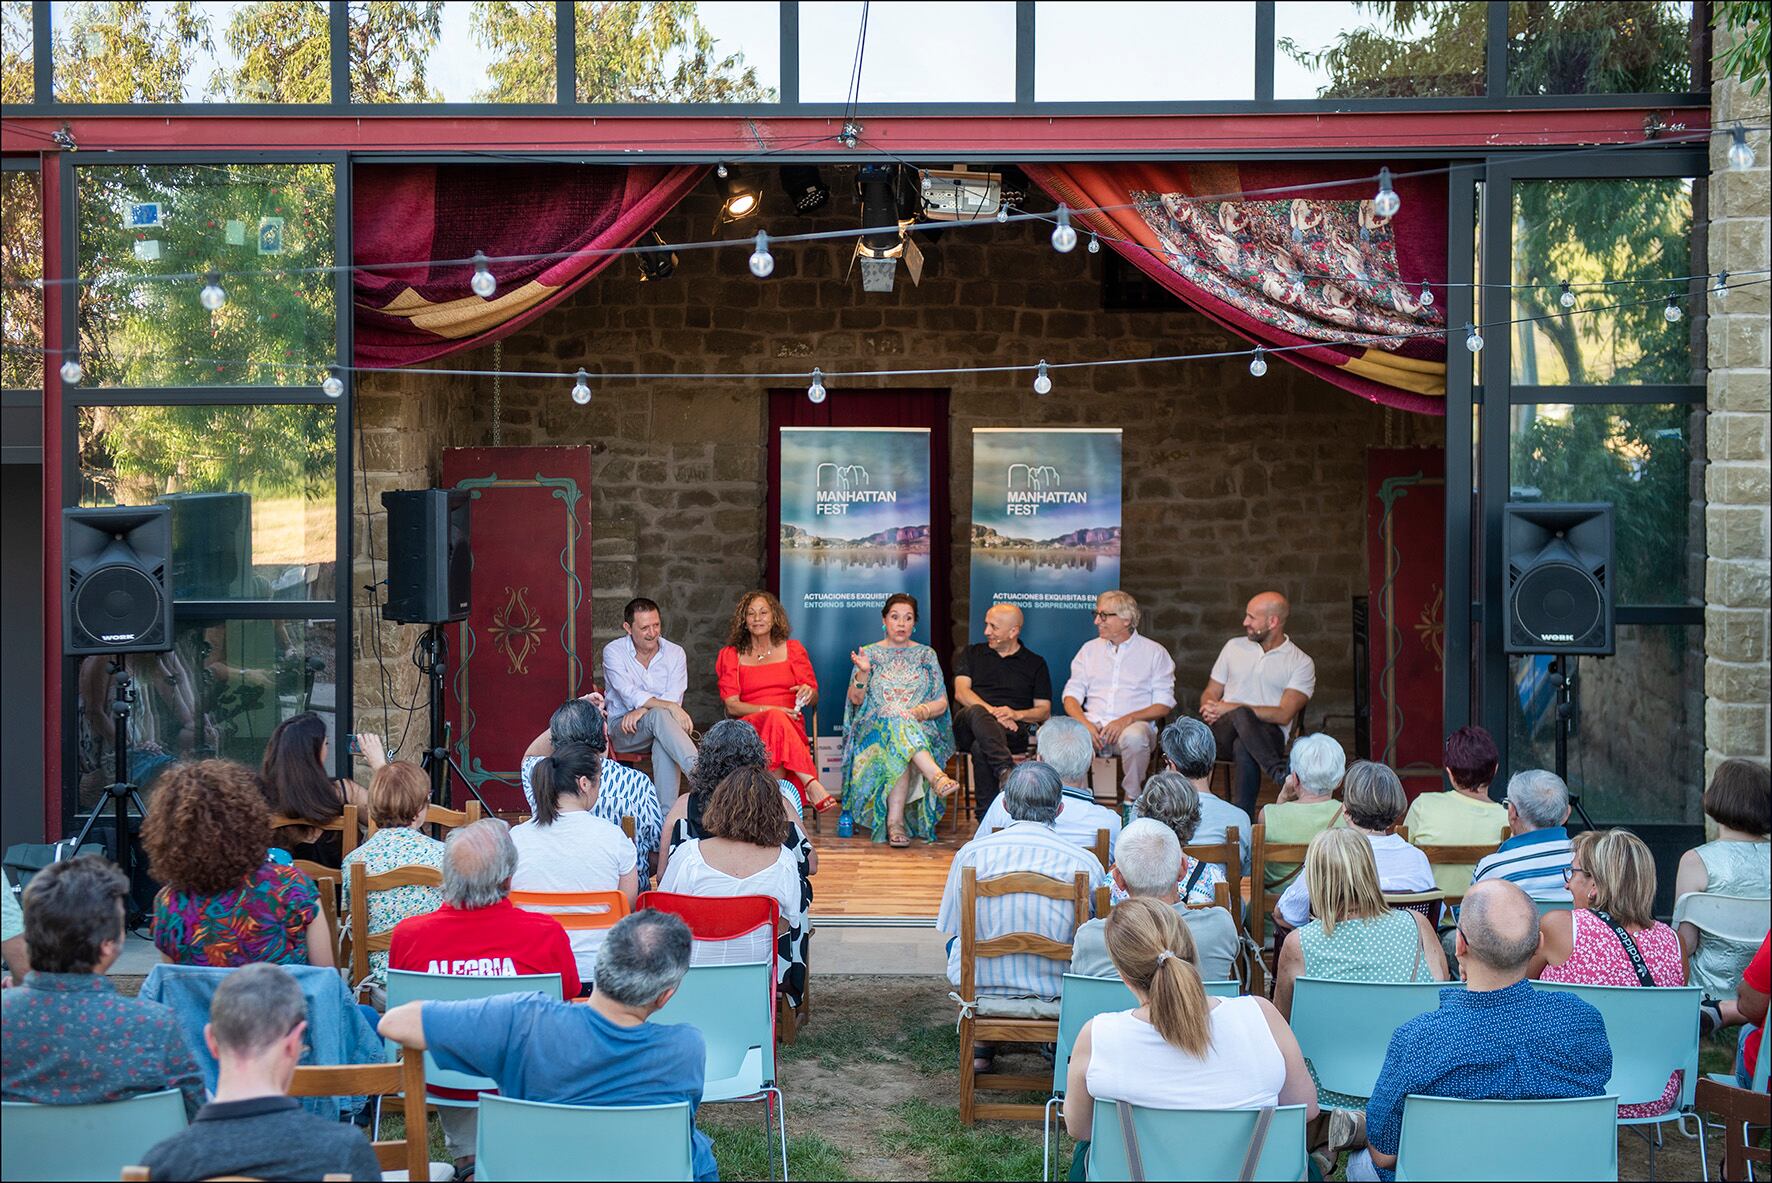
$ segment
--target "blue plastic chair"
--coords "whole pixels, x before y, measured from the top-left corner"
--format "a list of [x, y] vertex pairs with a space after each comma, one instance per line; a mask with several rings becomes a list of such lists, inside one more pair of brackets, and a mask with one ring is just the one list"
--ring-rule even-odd
[[1360, 1097], [1371, 1096], [1395, 1030], [1407, 1020], [1439, 1008], [1442, 989], [1464, 989], [1461, 983], [1367, 983], [1298, 978], [1295, 985], [1290, 1022], [1304, 1056], [1315, 1071], [1320, 1089]]
[[493, 1183], [504, 1180], [687, 1181], [694, 1179], [691, 1108], [688, 1102], [625, 1107], [561, 1105], [489, 1095], [482, 1097], [476, 1136], [476, 1178]]
[[119, 1101], [76, 1105], [48, 1105], [6, 1101], [0, 1108], [0, 1176], [7, 1180], [117, 1180], [124, 1166], [139, 1164], [153, 1146], [187, 1127], [184, 1098], [178, 1089], [143, 1094]]
[[[766, 1144], [770, 1113], [774, 1114], [779, 1137], [782, 1178], [786, 1181], [788, 1172], [784, 1098], [776, 1085], [771, 1008], [774, 1004], [772, 966], [766, 963], [692, 966], [668, 1003], [648, 1020], [655, 1023], [692, 1025], [701, 1032], [707, 1049], [703, 1103], [760, 1102], [765, 1105]], [[773, 1177], [774, 1156], [769, 1156]]]
[[1561, 1183], [1618, 1179], [1616, 1096], [1541, 1100], [1468, 1100], [1411, 1095], [1406, 1098], [1395, 1179], [1483, 1183], [1500, 1179], [1554, 1179]]
[[1560, 911], [1569, 911], [1572, 907], [1572, 901], [1569, 897], [1560, 898], [1535, 895], [1531, 897], [1534, 903], [1540, 918], [1551, 912]]
[[[460, 1001], [539, 991], [551, 999], [560, 999], [563, 980], [559, 974], [522, 975], [509, 977], [487, 977], [434, 974], [389, 969], [387, 976], [387, 1010], [412, 1001]], [[496, 1090], [496, 1083], [488, 1078], [441, 1069], [428, 1050], [425, 1054], [425, 1075], [430, 1103], [441, 1107], [470, 1108], [478, 1103], [477, 1099], [440, 1096], [435, 1090], [442, 1088], [477, 1093]], [[400, 1047], [390, 1041], [387, 1045], [389, 1060], [398, 1059]]]
[[[1251, 1109], [1197, 1110], [1164, 1110], [1130, 1106], [1146, 1179], [1152, 1183], [1171, 1181], [1238, 1179], [1259, 1110]], [[1276, 1107], [1252, 1180], [1293, 1182], [1306, 1177], [1305, 1106]], [[1132, 1177], [1115, 1101], [1096, 1098], [1086, 1172], [1089, 1180], [1124, 1180]]]

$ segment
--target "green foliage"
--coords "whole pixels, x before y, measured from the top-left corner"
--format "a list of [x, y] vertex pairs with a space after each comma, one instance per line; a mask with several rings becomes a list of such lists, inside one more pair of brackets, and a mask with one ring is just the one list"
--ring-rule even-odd
[[1339, 33], [1334, 44], [1319, 50], [1304, 49], [1282, 31], [1277, 50], [1310, 69], [1325, 71], [1330, 81], [1318, 92], [1321, 98], [1405, 97], [1484, 94], [1486, 4], [1470, 1], [1430, 3], [1423, 0], [1362, 0], [1351, 7], [1370, 14], [1371, 21]]
[[0, 174], [0, 278], [6, 286], [0, 289], [0, 338], [6, 345], [0, 356], [0, 388], [34, 389], [42, 385], [43, 363], [44, 301], [42, 290], [11, 285], [41, 279], [43, 269], [41, 203], [38, 174], [20, 171]]
[[1737, 34], [1737, 39], [1715, 58], [1716, 71], [1721, 76], [1732, 76], [1757, 96], [1765, 90], [1768, 81], [1769, 63], [1772, 59], [1772, 3], [1767, 0], [1717, 0], [1712, 11], [1712, 27]]
[[258, 498], [298, 496], [311, 500], [331, 501], [334, 478], [334, 410], [331, 406], [247, 404], [224, 406], [145, 406], [81, 409], [82, 470], [120, 504], [150, 501], [167, 492], [246, 491]]
[[143, 0], [116, 0], [106, 3], [68, 4], [65, 18], [54, 27], [53, 54], [57, 100], [79, 103], [175, 103], [185, 100], [185, 80], [201, 51], [213, 51], [209, 20], [188, 0], [171, 3], [148, 3]]
[[577, 36], [576, 55], [577, 89], [580, 101], [603, 103], [703, 102], [707, 103], [768, 101], [775, 97], [774, 89], [761, 86], [754, 67], [745, 67], [743, 53], [717, 55], [713, 37], [696, 16], [697, 5], [690, 0], [639, 3], [632, 0], [579, 0], [576, 7]]
[[32, 8], [28, 0], [0, 0], [0, 104], [20, 104], [32, 102], [34, 95], [33, 36]]
[[251, 103], [324, 103], [330, 100], [329, 30], [326, 9], [319, 3], [264, 0], [241, 5], [233, 14], [223, 37], [237, 63], [231, 71], [216, 70], [210, 81], [210, 93], [217, 98]]
[[363, 0], [349, 5], [351, 101], [363, 103], [418, 103], [438, 101], [439, 94], [426, 83], [426, 68], [430, 54], [440, 38], [443, 0]]

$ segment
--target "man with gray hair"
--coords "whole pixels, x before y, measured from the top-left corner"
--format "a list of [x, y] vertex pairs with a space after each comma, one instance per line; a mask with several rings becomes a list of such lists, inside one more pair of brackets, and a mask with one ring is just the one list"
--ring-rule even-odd
[[1195, 845], [1216, 845], [1224, 842], [1231, 827], [1237, 828], [1242, 872], [1247, 876], [1250, 866], [1250, 847], [1253, 826], [1248, 813], [1213, 793], [1211, 786], [1213, 768], [1218, 752], [1217, 742], [1211, 729], [1198, 719], [1184, 716], [1165, 727], [1159, 740], [1167, 766], [1193, 784], [1200, 801], [1201, 818], [1192, 840]]
[[308, 1113], [287, 1091], [305, 1049], [308, 1024], [304, 996], [293, 975], [279, 966], [260, 962], [233, 970], [216, 988], [203, 1036], [220, 1069], [214, 1099], [199, 1110], [190, 1126], [152, 1147], [142, 1160], [152, 1179], [256, 1178], [261, 1179], [317, 1179], [329, 1176], [374, 1181], [382, 1178], [377, 1156], [360, 1129]]
[[[648, 890], [661, 839], [664, 811], [675, 798], [675, 786], [661, 807], [661, 791], [651, 778], [637, 768], [614, 759], [603, 760], [597, 796], [589, 812], [622, 829], [624, 817], [633, 817], [639, 891]], [[556, 747], [581, 742], [602, 753], [608, 752], [609, 740], [602, 694], [593, 692], [565, 702], [552, 713], [548, 727], [529, 744], [520, 765], [521, 784], [530, 809], [534, 810], [533, 771], [542, 758], [552, 755]], [[693, 749], [681, 767], [686, 771], [694, 767]]]
[[1567, 786], [1555, 773], [1539, 768], [1516, 773], [1509, 781], [1505, 803], [1511, 835], [1496, 851], [1479, 860], [1473, 872], [1473, 883], [1499, 878], [1515, 884], [1535, 898], [1550, 900], [1570, 899], [1564, 875], [1573, 858], [1572, 843], [1565, 826], [1571, 810]]
[[[1062, 788], [1061, 811], [1054, 823], [1054, 833], [1085, 848], [1093, 850], [1099, 831], [1107, 830], [1109, 858], [1111, 863], [1122, 822], [1119, 812], [1096, 803], [1088, 782], [1094, 754], [1093, 742], [1086, 728], [1074, 719], [1063, 717], [1042, 725], [1039, 734], [1039, 757], [1060, 777]], [[1005, 800], [999, 795], [992, 802], [979, 824], [975, 837], [981, 837], [1005, 828], [1011, 823]]]
[[1537, 910], [1529, 897], [1514, 884], [1499, 879], [1474, 885], [1464, 898], [1458, 922], [1457, 951], [1466, 990], [1442, 990], [1438, 1009], [1408, 1020], [1396, 1029], [1364, 1116], [1364, 1130], [1344, 1119], [1358, 1114], [1338, 1109], [1331, 1117], [1330, 1150], [1363, 1143], [1369, 1148], [1349, 1158], [1347, 1180], [1393, 1180], [1406, 1098], [1412, 1094], [1478, 1100], [1555, 1099], [1604, 1095], [1612, 1070], [1612, 1054], [1603, 1020], [1594, 1006], [1572, 994], [1536, 989], [1525, 976], [1540, 942]]
[[[1153, 818], [1139, 818], [1127, 825], [1121, 835], [1110, 876], [1114, 884], [1130, 898], [1152, 898], [1174, 907], [1194, 938], [1197, 968], [1205, 981], [1225, 981], [1234, 978], [1239, 939], [1235, 923], [1228, 911], [1217, 906], [1190, 908], [1182, 904], [1179, 891], [1182, 846], [1172, 828]], [[1070, 973], [1095, 977], [1120, 977], [1105, 947], [1105, 918], [1096, 918], [1082, 925], [1075, 935]]]
[[1163, 646], [1136, 631], [1142, 617], [1136, 599], [1118, 588], [1099, 594], [1094, 615], [1098, 636], [1081, 647], [1073, 659], [1062, 695], [1063, 712], [1087, 727], [1098, 754], [1119, 756], [1123, 766], [1123, 784], [1128, 800], [1140, 793], [1157, 736], [1156, 727], [1175, 707], [1175, 662]]
[[[413, 1002], [390, 1010], [380, 1022], [381, 1035], [412, 1048], [428, 1050], [441, 1068], [494, 1079], [501, 1097], [568, 1105], [635, 1106], [689, 1102], [692, 1118], [702, 1099], [706, 1052], [703, 1037], [692, 1025], [647, 1022], [673, 996], [689, 969], [693, 939], [686, 924], [674, 914], [647, 910], [627, 915], [610, 930], [597, 955], [595, 981], [588, 1005], [569, 1005], [537, 993], [513, 994], [462, 1002]], [[692, 1126], [694, 1176], [698, 1180], [718, 1180], [710, 1138]]]

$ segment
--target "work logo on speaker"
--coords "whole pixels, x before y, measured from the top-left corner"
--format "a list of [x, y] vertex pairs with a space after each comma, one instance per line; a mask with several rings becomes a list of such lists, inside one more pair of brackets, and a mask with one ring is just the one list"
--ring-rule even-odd
[[908, 591], [923, 607], [915, 637], [928, 641], [930, 603], [930, 442], [928, 429], [782, 428], [778, 481], [781, 500], [779, 549], [780, 595], [798, 637], [811, 656], [820, 686], [819, 721], [821, 734], [836, 735], [842, 722], [842, 691], [851, 670], [850, 651], [881, 636], [880, 609], [887, 595]]
[[1022, 642], [1047, 659], [1054, 687], [1062, 686], [1074, 651], [1094, 636], [1093, 609], [1099, 593], [1119, 586], [1121, 530], [1121, 433], [1119, 429], [979, 429], [974, 430], [970, 638], [982, 638], [985, 612], [995, 604], [1012, 603], [1025, 614]]

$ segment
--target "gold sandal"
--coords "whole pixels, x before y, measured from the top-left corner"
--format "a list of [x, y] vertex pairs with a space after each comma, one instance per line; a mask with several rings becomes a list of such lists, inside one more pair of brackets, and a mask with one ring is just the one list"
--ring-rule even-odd
[[945, 801], [950, 799], [956, 794], [960, 787], [959, 782], [954, 778], [943, 774], [936, 779], [932, 787], [938, 797]]
[[907, 830], [901, 826], [890, 826], [888, 832], [888, 846], [897, 849], [909, 848], [911, 844], [910, 836]]

